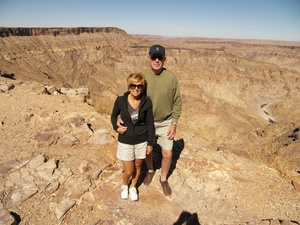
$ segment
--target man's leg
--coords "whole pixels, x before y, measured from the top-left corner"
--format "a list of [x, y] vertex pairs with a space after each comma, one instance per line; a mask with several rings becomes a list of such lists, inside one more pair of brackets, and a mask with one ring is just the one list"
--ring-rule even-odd
[[158, 137], [158, 144], [162, 147], [162, 151], [161, 174], [160, 181], [161, 184], [165, 195], [168, 196], [172, 194], [172, 191], [168, 183], [167, 178], [172, 161], [172, 157], [173, 141], [168, 138], [169, 130], [171, 124], [171, 120], [167, 120], [160, 123], [157, 123], [156, 129], [156, 133]]
[[162, 149], [162, 154], [161, 171], [161, 181], [165, 181], [167, 180], [167, 176], [172, 162], [172, 150], [166, 150]]
[[145, 160], [148, 170], [152, 170], [153, 172], [153, 165], [152, 156], [152, 152], [149, 154], [147, 154]]
[[162, 186], [164, 194], [167, 196], [169, 196], [172, 194], [172, 190], [167, 180], [167, 176], [172, 162], [172, 150], [166, 150], [162, 149], [162, 158], [161, 169], [161, 173], [160, 182]]
[[152, 155], [152, 151], [150, 154], [146, 155], [146, 159], [145, 160], [148, 170], [148, 171], [143, 182], [144, 185], [148, 186], [151, 182], [155, 173], [153, 169], [153, 164]]

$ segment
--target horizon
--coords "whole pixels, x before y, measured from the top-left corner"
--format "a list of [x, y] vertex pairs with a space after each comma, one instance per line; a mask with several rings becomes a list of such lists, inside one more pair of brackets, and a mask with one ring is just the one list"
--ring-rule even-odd
[[278, 42], [295, 43], [297, 44], [300, 43], [300, 41], [296, 41], [276, 40], [268, 39], [240, 38], [228, 38], [214, 37], [210, 37], [190, 36], [166, 36], [158, 34], [131, 34], [127, 32], [124, 29], [116, 27], [108, 27], [110, 26], [104, 27], [86, 27], [88, 26], [82, 27], [84, 26], [76, 27], [77, 26], [69, 27], [14, 27], [0, 26], [0, 28], [6, 28], [11, 29], [9, 28], [16, 29], [21, 29], [25, 28], [29, 29], [33, 28], [34, 29], [46, 28], [47, 29], [57, 29], [76, 28], [114, 28], [119, 29], [124, 31], [129, 35], [134, 36], [140, 36], [159, 37], [169, 39], [190, 39], [188, 38], [194, 39], [192, 38], [201, 39], [208, 39], [223, 40], [227, 40], [254, 41]]
[[43, 27], [47, 28], [70, 27], [115, 27], [124, 30], [126, 33], [134, 35], [154, 35], [166, 37], [197, 37], [201, 38], [242, 39], [283, 41], [300, 42], [300, 1], [296, 0], [265, 0], [261, 1], [257, 0], [249, 1], [229, 0], [225, 1], [219, 0], [208, 1], [202, 0], [192, 0], [188, 2], [177, 1], [167, 2], [154, 1], [150, 2], [140, 2], [136, 0], [132, 0], [127, 2], [96, 0], [85, 2], [79, 0], [69, 1], [64, 1], [54, 0], [50, 2], [46, 1], [36, 1], [14, 0], [8, 1], [0, 0], [0, 27], [40, 28]]

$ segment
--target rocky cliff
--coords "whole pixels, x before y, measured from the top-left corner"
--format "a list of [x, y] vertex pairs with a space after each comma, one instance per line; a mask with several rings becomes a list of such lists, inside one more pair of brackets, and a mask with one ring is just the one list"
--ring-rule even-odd
[[[66, 28], [55, 36], [51, 27], [49, 34], [25, 36], [6, 35], [0, 39], [0, 109], [1, 130], [0, 163], [1, 214], [6, 221], [37, 224], [179, 224], [189, 221], [201, 224], [299, 224], [300, 144], [299, 140], [300, 114], [299, 82], [300, 76], [300, 52], [298, 43], [278, 43], [254, 40], [177, 39], [134, 37], [118, 29], [108, 32], [86, 32], [66, 34], [72, 28]], [[171, 198], [164, 198], [158, 181], [161, 157], [159, 147], [155, 148], [155, 164], [157, 171], [153, 182], [149, 187], [139, 186], [139, 203], [123, 202], [119, 197], [122, 166], [115, 156], [116, 144], [116, 134], [111, 128], [109, 116], [115, 97], [126, 90], [125, 79], [129, 73], [139, 71], [147, 66], [146, 56], [150, 45], [155, 43], [164, 44], [167, 52], [166, 68], [175, 72], [179, 80], [183, 101], [183, 111], [180, 119], [174, 147], [174, 157], [169, 181], [173, 191]], [[83, 28], [90, 31], [95, 28]]]
[[16, 28], [4, 27], [0, 27], [0, 36], [2, 37], [17, 36], [32, 36], [49, 35], [58, 36], [58, 35], [62, 36], [71, 35], [78, 35], [84, 33], [126, 33], [125, 31], [118, 28], [112, 27], [82, 27], [64, 28], [60, 27], [46, 28]]

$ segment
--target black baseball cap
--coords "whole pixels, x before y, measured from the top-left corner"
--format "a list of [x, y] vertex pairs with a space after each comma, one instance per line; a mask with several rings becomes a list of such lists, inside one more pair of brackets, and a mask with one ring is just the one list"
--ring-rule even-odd
[[151, 56], [156, 55], [160, 55], [165, 56], [165, 48], [163, 46], [159, 45], [154, 45], [150, 47], [149, 54]]

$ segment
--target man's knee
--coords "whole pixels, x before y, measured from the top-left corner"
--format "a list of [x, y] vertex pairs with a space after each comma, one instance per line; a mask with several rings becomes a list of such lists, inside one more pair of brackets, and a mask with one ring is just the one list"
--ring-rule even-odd
[[163, 158], [167, 159], [171, 159], [172, 157], [172, 151], [168, 150], [162, 150], [162, 154]]

